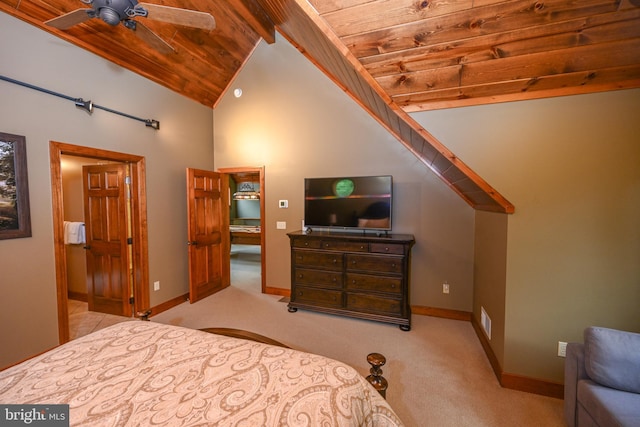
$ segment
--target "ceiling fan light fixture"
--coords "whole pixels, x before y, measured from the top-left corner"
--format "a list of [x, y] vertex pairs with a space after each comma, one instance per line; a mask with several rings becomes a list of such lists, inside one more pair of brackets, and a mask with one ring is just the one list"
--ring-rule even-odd
[[119, 24], [121, 20], [120, 14], [115, 10], [109, 7], [101, 7], [98, 12], [98, 16], [105, 22], [110, 25], [115, 26]]

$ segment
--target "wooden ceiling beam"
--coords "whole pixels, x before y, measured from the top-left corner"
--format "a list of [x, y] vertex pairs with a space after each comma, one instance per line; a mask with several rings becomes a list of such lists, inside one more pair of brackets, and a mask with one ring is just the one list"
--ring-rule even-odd
[[264, 10], [256, 0], [229, 0], [229, 4], [234, 8], [253, 30], [262, 37], [267, 43], [271, 44], [275, 43], [275, 26], [268, 14]]

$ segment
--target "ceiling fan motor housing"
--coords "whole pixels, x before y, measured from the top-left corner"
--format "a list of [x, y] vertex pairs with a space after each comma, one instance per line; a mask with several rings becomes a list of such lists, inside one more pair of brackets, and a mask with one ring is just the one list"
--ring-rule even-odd
[[145, 10], [141, 8], [135, 9], [136, 5], [138, 4], [136, 0], [94, 0], [93, 7], [98, 17], [108, 24], [113, 26], [117, 25], [122, 21], [137, 16], [146, 16]]

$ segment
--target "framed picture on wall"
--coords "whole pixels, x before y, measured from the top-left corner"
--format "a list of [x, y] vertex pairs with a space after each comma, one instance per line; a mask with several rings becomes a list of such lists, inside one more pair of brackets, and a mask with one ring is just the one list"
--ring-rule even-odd
[[26, 141], [24, 136], [14, 135], [0, 132], [0, 239], [8, 239], [30, 237], [31, 233], [30, 211], [29, 202], [26, 148]]

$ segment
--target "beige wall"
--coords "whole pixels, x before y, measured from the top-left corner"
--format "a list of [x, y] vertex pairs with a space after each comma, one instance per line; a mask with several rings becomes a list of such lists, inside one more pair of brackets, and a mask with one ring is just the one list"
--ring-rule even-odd
[[0, 241], [0, 358], [0, 367], [42, 351], [58, 343], [51, 190], [49, 160], [49, 140], [139, 155], [146, 157], [150, 281], [161, 281], [161, 291], [151, 292], [151, 304], [155, 305], [187, 292], [185, 167], [213, 168], [212, 110], [167, 90], [160, 86], [7, 15], [0, 11], [0, 39], [18, 41], [11, 43], [0, 43], [0, 74], [70, 96], [91, 99], [97, 104], [143, 118], [154, 118], [161, 122], [159, 132], [145, 127], [143, 123], [96, 109], [91, 116], [75, 107], [73, 102], [0, 80], [0, 131], [26, 136], [33, 237]]
[[[565, 361], [557, 356], [557, 341], [582, 341], [582, 330], [591, 324], [640, 332], [640, 136], [640, 89], [429, 112], [413, 116], [516, 206], [515, 214], [508, 216], [504, 327], [504, 372], [561, 381]], [[499, 297], [501, 284], [497, 282], [496, 294], [483, 290], [489, 298]]]
[[[635, 117], [640, 109], [640, 91], [636, 90], [436, 111], [412, 115], [517, 207], [514, 215], [475, 213], [340, 90], [281, 38], [275, 45], [260, 45], [233, 86], [242, 88], [245, 94], [237, 100], [229, 92], [214, 112], [216, 167], [265, 166], [266, 178], [267, 286], [290, 288], [287, 232], [299, 229], [303, 213], [302, 186], [303, 177], [351, 174], [393, 174], [395, 182], [394, 232], [413, 233], [418, 241], [413, 252], [411, 305], [473, 311], [478, 318], [480, 306], [484, 306], [492, 320], [492, 345], [505, 372], [561, 382], [564, 360], [556, 356], [558, 341], [580, 341], [583, 328], [592, 324], [640, 331], [640, 312], [636, 309], [640, 296], [640, 182], [640, 124]], [[445, 280], [451, 284], [451, 295], [443, 295], [440, 287]], [[289, 210], [277, 209], [278, 199], [289, 199]], [[287, 230], [275, 230], [276, 221], [287, 221]]]
[[507, 243], [508, 237], [508, 222], [511, 215], [477, 211], [476, 216], [474, 244], [475, 257], [474, 268], [474, 294], [473, 311], [476, 321], [482, 325], [481, 311], [483, 308], [490, 321], [490, 331], [484, 331], [490, 343], [493, 352], [497, 359], [500, 366], [504, 366], [505, 324]]
[[[410, 233], [416, 236], [412, 262], [411, 303], [415, 305], [443, 307], [472, 311], [474, 211], [413, 156], [383, 128], [283, 39], [279, 38], [275, 45], [260, 44], [232, 87], [242, 87], [243, 96], [235, 99], [230, 90], [214, 111], [215, 168], [246, 166], [265, 166], [265, 219], [267, 266], [267, 286], [290, 289], [290, 266], [289, 243], [286, 233], [300, 229], [303, 216], [303, 179], [307, 177], [353, 175], [392, 174], [394, 182], [393, 232]], [[451, 294], [442, 295], [442, 284], [446, 280], [450, 284]], [[289, 209], [278, 209], [278, 200], [289, 200]], [[286, 221], [287, 230], [276, 230], [276, 221]]]

